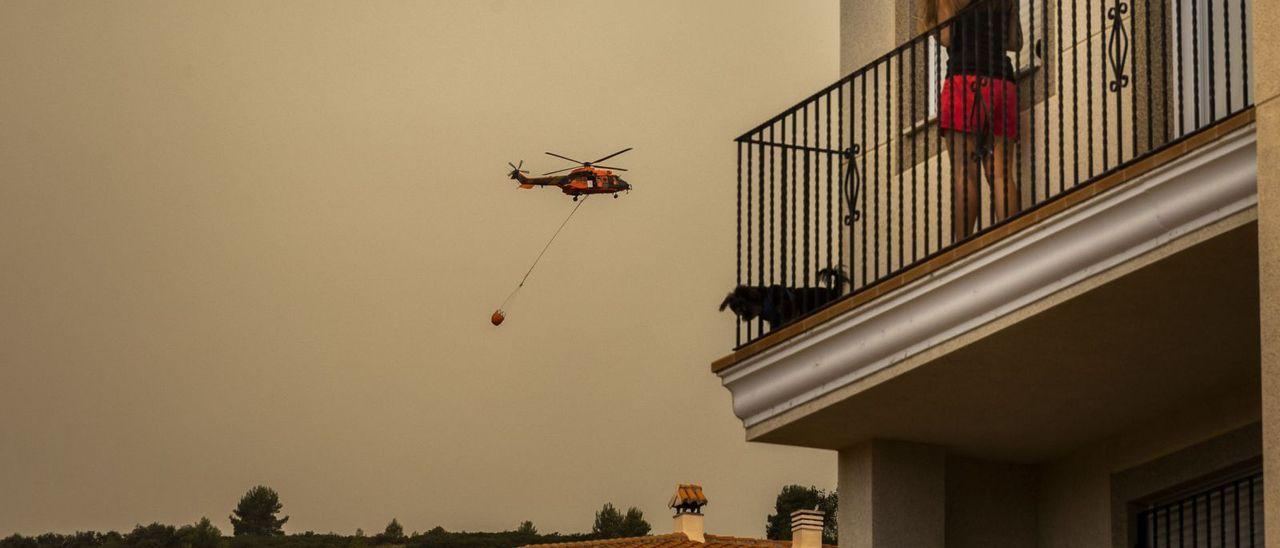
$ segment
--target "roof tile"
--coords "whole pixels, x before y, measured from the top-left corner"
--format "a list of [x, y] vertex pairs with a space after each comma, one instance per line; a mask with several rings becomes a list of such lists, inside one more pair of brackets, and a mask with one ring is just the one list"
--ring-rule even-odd
[[[789, 548], [792, 542], [705, 534], [706, 543], [701, 543], [691, 540], [683, 533], [670, 533], [670, 534], [635, 537], [535, 545], [541, 548], [592, 548], [596, 547], [619, 548], [641, 547], [646, 548], [739, 548], [744, 547]], [[833, 545], [824, 545], [824, 548], [838, 548]]]

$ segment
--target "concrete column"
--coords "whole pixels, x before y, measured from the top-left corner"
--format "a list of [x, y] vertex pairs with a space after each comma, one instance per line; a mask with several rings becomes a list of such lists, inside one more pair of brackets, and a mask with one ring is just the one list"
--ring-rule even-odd
[[1258, 140], [1258, 207], [1261, 344], [1264, 472], [1265, 527], [1268, 547], [1280, 548], [1280, 503], [1280, 42], [1265, 38], [1273, 29], [1280, 28], [1280, 1], [1256, 1], [1252, 3], [1253, 17], [1251, 33], [1255, 63], [1251, 70], [1257, 81], [1255, 98]]
[[945, 518], [946, 460], [944, 449], [936, 446], [881, 440], [874, 440], [839, 452], [838, 490], [840, 501], [838, 519], [841, 546], [847, 548], [892, 548], [909, 546], [915, 548], [941, 548], [945, 546], [946, 528]]

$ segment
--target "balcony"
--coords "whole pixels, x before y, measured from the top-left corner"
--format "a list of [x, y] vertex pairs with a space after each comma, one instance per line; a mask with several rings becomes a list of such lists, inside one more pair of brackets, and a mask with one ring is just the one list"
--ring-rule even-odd
[[[1019, 361], [1089, 363], [1087, 370], [1064, 365], [1064, 394], [1089, 395], [1102, 386], [1129, 387], [1162, 370], [1132, 366], [1120, 380], [1098, 363], [1155, 358], [1154, 347], [1176, 348], [1203, 325], [1192, 322], [1146, 338], [1145, 351], [1080, 334], [1093, 349], [1071, 347], [1066, 335], [1097, 325], [1136, 337], [1127, 324], [1187, 313], [1237, 330], [1214, 339], [1219, 348], [1256, 348], [1257, 328], [1238, 316], [1256, 296], [1256, 165], [1255, 161], [1248, 2], [1023, 0], [1018, 19], [1009, 25], [1007, 86], [987, 77], [948, 86], [947, 65], [974, 66], [974, 59], [950, 60], [949, 51], [981, 51], [952, 41], [983, 35], [972, 28], [999, 26], [988, 1], [980, 1], [738, 137], [737, 288], [726, 303], [737, 315], [733, 352], [711, 366], [734, 394], [734, 407], [752, 439], [826, 447], [880, 433], [843, 428], [849, 439], [815, 441], [796, 420], [838, 404], [858, 417], [898, 425], [852, 395], [924, 363], [968, 360], [968, 365], [1015, 346], [1026, 352]], [[1153, 408], [1206, 387], [1250, 382], [1248, 369], [1191, 370], [1166, 391], [1142, 402]], [[1054, 376], [1031, 376], [993, 362], [969, 374], [996, 376], [999, 394], [1023, 391]], [[1071, 436], [1036, 444], [953, 440], [1003, 454], [1040, 454], [1065, 447]], [[901, 424], [901, 436], [945, 442], [947, 436], [918, 422]], [[972, 128], [966, 139], [939, 129], [940, 118]], [[1219, 359], [1250, 361], [1227, 350]], [[1045, 418], [1059, 408], [1046, 403]], [[1140, 405], [1116, 401], [1115, 409]], [[1110, 413], [1089, 417], [1103, 423]]]

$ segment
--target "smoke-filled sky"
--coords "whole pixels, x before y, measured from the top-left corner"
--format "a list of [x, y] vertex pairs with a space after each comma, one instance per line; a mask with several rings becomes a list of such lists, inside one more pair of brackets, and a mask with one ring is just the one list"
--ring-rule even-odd
[[[837, 0], [532, 0], [215, 2], [10, 0], [0, 3], [0, 534], [131, 528], [136, 522], [190, 523], [205, 515], [229, 533], [227, 515], [245, 489], [262, 482], [280, 491], [290, 532], [378, 530], [395, 516], [409, 530], [502, 530], [531, 519], [543, 533], [589, 531], [593, 512], [605, 502], [640, 507], [659, 533], [671, 530], [665, 503], [677, 482], [702, 482], [711, 501], [706, 524], [712, 533], [760, 536], [777, 489], [787, 483], [835, 486], [835, 458], [829, 453], [748, 443], [709, 362], [731, 350], [733, 321], [715, 308], [734, 282], [734, 137], [836, 78], [838, 67]], [[589, 160], [628, 146], [636, 149], [608, 163], [629, 168], [630, 196], [588, 199], [510, 306], [503, 327], [487, 322], [573, 204], [554, 190], [519, 191], [505, 178], [506, 162], [523, 159], [535, 174], [567, 166], [544, 150]]]

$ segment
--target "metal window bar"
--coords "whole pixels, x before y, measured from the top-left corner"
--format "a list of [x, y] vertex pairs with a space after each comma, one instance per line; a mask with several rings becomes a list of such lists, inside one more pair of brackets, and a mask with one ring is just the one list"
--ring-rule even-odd
[[1171, 546], [1190, 548], [1250, 548], [1264, 545], [1262, 473], [1256, 472], [1171, 501], [1142, 505], [1138, 510], [1135, 522], [1138, 526], [1136, 548], [1157, 548]]

